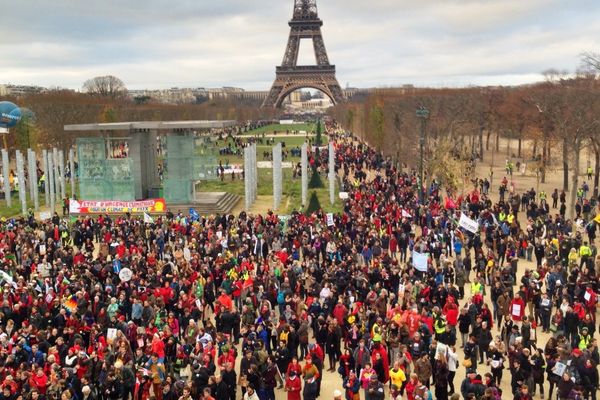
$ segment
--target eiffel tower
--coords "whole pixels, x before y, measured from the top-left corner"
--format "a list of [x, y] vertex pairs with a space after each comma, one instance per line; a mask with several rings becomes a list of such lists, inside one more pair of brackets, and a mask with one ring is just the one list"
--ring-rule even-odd
[[[336, 104], [344, 101], [344, 96], [336, 77], [335, 66], [330, 64], [321, 32], [322, 20], [318, 18], [316, 0], [295, 0], [293, 18], [289, 21], [290, 33], [282, 64], [276, 68], [276, 77], [268, 95], [263, 103], [262, 107], [280, 107], [286, 97], [295, 90], [303, 88], [314, 88], [323, 92]], [[297, 66], [300, 42], [303, 39], [312, 39], [317, 65]]]

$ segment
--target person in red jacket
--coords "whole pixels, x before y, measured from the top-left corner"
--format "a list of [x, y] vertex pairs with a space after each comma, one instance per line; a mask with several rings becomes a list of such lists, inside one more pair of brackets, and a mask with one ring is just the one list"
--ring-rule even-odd
[[152, 353], [157, 355], [160, 362], [164, 362], [165, 356], [165, 344], [160, 338], [158, 333], [154, 333], [152, 341], [151, 346]]
[[525, 311], [525, 304], [523, 300], [517, 292], [514, 297], [510, 304], [510, 308], [509, 308], [513, 321], [517, 321], [518, 322], [522, 321]]
[[459, 314], [458, 307], [454, 301], [451, 297], [449, 297], [443, 309], [443, 313], [445, 314], [447, 324], [454, 327], [457, 325], [458, 321], [458, 316]]
[[348, 309], [346, 307], [342, 302], [341, 298], [334, 308], [333, 312], [333, 316], [335, 317], [337, 321], [339, 326], [344, 326], [344, 321], [348, 313]]
[[289, 375], [286, 379], [284, 388], [287, 393], [287, 400], [300, 400], [301, 396], [300, 397], [300, 392], [302, 388], [301, 381], [296, 371], [291, 371]]

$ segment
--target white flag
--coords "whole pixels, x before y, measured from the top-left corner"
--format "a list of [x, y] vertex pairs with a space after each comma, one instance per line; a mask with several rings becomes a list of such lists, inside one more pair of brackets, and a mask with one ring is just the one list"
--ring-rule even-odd
[[145, 211], [143, 215], [144, 217], [144, 223], [154, 223], [154, 221], [152, 217], [148, 214]]

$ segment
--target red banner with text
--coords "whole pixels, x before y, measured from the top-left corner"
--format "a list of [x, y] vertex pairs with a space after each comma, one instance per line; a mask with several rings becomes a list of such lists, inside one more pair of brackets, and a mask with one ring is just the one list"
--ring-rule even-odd
[[157, 198], [138, 201], [115, 201], [109, 200], [105, 201], [101, 200], [81, 200], [69, 199], [69, 209], [71, 214], [89, 214], [112, 213], [161, 213], [166, 211], [166, 203], [164, 198]]

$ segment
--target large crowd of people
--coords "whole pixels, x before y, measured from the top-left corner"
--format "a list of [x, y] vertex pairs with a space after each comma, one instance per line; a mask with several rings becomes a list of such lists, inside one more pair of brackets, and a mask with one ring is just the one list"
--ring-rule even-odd
[[[596, 398], [599, 356], [596, 336], [597, 266], [594, 211], [571, 222], [547, 204], [545, 195], [528, 192], [515, 201], [511, 192], [495, 203], [489, 195], [489, 182], [475, 180], [472, 190], [463, 196], [452, 195], [432, 179], [425, 189], [424, 201], [420, 202], [415, 171], [403, 170], [366, 145], [349, 136], [330, 133], [336, 148], [336, 168], [349, 197], [331, 223], [324, 212], [294, 213], [284, 219], [271, 212], [261, 215], [190, 216], [168, 212], [149, 222], [132, 215], [80, 216], [74, 220], [22, 218], [1, 220], [0, 400], [33, 399], [232, 400], [315, 399], [332, 393], [320, 391], [324, 379], [334, 380], [335, 398], [351, 400], [425, 399], [530, 399], [537, 394], [550, 399]], [[475, 232], [461, 226], [461, 214], [478, 223]], [[313, 163], [327, 165], [327, 155], [323, 152]]]

